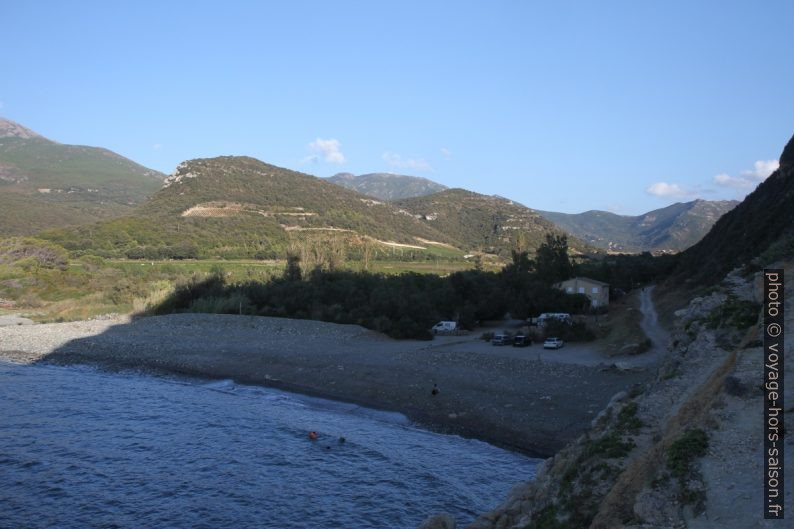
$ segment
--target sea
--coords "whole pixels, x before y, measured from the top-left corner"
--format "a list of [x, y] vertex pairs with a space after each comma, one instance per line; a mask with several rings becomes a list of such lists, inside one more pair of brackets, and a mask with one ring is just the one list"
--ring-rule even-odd
[[21, 365], [0, 362], [0, 528], [208, 528], [415, 529], [428, 515], [444, 512], [454, 515], [460, 527], [501, 503], [515, 484], [533, 479], [540, 461], [478, 441], [435, 433], [415, 426], [402, 415], [260, 387], [239, 385], [230, 380], [213, 381], [153, 376], [131, 372], [109, 372], [85, 366]]

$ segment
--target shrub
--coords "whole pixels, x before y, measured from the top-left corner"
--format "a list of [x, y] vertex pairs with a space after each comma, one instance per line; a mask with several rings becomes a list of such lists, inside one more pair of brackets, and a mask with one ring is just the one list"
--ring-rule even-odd
[[705, 432], [699, 429], [688, 430], [675, 441], [671, 444], [668, 454], [667, 467], [674, 476], [683, 479], [690, 473], [692, 462], [696, 459], [705, 455], [708, 447], [708, 438]]
[[753, 301], [735, 299], [732, 295], [721, 305], [713, 309], [705, 318], [705, 324], [708, 328], [713, 329], [720, 327], [733, 327], [739, 329], [745, 329], [756, 323], [761, 309], [760, 305]]
[[637, 417], [637, 411], [638, 407], [636, 402], [631, 402], [623, 407], [617, 416], [617, 429], [620, 431], [635, 432], [645, 424]]
[[571, 342], [584, 341], [591, 341], [595, 339], [595, 333], [583, 322], [577, 322], [567, 323], [552, 319], [546, 323], [543, 329], [545, 337], [557, 337], [561, 338], [565, 341]]
[[613, 431], [597, 440], [589, 442], [583, 455], [587, 458], [598, 456], [608, 458], [618, 458], [625, 457], [636, 445], [632, 440], [624, 441], [617, 432]]
[[38, 267], [66, 270], [68, 266], [68, 256], [65, 249], [51, 242], [33, 238], [27, 237], [23, 238], [11, 238], [0, 241], [0, 264], [11, 264], [21, 266], [27, 269]]

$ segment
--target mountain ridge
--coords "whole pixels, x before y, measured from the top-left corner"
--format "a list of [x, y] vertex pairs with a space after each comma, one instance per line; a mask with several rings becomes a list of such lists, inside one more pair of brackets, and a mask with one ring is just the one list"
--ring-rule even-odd
[[679, 202], [638, 215], [619, 215], [608, 211], [590, 210], [577, 214], [570, 214], [538, 210], [539, 214], [566, 231], [597, 247], [611, 251], [639, 252], [644, 251], [681, 251], [696, 243], [720, 217], [740, 202], [731, 200], [719, 201], [695, 200], [683, 203]]
[[426, 178], [392, 173], [370, 173], [359, 175], [355, 175], [351, 173], [338, 173], [326, 179], [331, 182], [338, 185], [381, 200], [391, 201], [427, 195], [448, 189], [448, 187]]

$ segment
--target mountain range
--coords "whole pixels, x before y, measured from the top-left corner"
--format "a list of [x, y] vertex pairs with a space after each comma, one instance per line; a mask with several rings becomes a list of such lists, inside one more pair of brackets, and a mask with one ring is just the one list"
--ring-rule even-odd
[[[412, 255], [416, 258], [432, 255], [462, 257], [465, 252], [479, 251], [507, 257], [522, 233], [526, 233], [524, 243], [529, 251], [534, 251], [547, 233], [562, 233], [550, 223], [523, 207], [507, 200], [459, 190], [444, 191], [439, 198], [426, 204], [415, 198], [395, 203], [380, 201], [313, 176], [270, 165], [249, 157], [228, 156], [184, 162], [165, 180], [163, 188], [129, 215], [87, 226], [49, 231], [41, 235], [75, 251], [86, 251], [111, 257], [282, 257], [295, 247], [318, 241], [343, 243], [354, 254], [367, 245], [377, 251]], [[571, 245], [582, 251], [592, 249], [573, 238]], [[464, 213], [453, 218], [447, 211], [458, 211]]]
[[0, 236], [32, 233], [53, 226], [80, 225], [127, 214], [161, 187], [165, 175], [144, 167], [109, 150], [95, 147], [61, 144], [48, 139], [12, 121], [0, 118]]
[[678, 203], [637, 216], [618, 215], [607, 211], [593, 210], [578, 214], [572, 214], [544, 211], [538, 211], [539, 214], [562, 229], [599, 248], [617, 252], [663, 251], [681, 251], [698, 242], [718, 219], [737, 205], [739, 201], [715, 201], [695, 200], [687, 203]]
[[[537, 217], [548, 220], [561, 230], [597, 248], [613, 252], [635, 253], [644, 251], [661, 252], [678, 252], [697, 242], [724, 213], [734, 208], [738, 201], [714, 201], [696, 200], [684, 203], [677, 203], [636, 216], [620, 215], [606, 211], [593, 210], [577, 214], [571, 214], [530, 209], [507, 199], [467, 193], [461, 189], [450, 190], [446, 186], [425, 178], [387, 173], [374, 173], [355, 176], [350, 173], [339, 173], [327, 179], [336, 184], [385, 201], [393, 201], [421, 216], [433, 202], [446, 211], [444, 222], [434, 222], [435, 225], [462, 235], [461, 229], [480, 233], [478, 240], [485, 241], [498, 236], [484, 228], [490, 224], [498, 231], [499, 219], [520, 216], [534, 217], [531, 227], [538, 227]], [[501, 201], [506, 208], [502, 217], [497, 210], [490, 211], [499, 218], [487, 219], [488, 212]], [[433, 195], [432, 201], [408, 200]], [[534, 239], [538, 236], [530, 231], [527, 236]], [[457, 225], [449, 224], [454, 217], [458, 219]]]
[[506, 257], [516, 248], [534, 251], [549, 233], [569, 233], [569, 244], [575, 252], [614, 251], [679, 251], [696, 242], [734, 202], [697, 201], [672, 205], [634, 218], [595, 210], [576, 215], [535, 210], [505, 198], [452, 189], [424, 178], [386, 173], [356, 175], [341, 173], [325, 179], [270, 165], [248, 157], [221, 157], [183, 162], [170, 177], [139, 165], [107, 149], [61, 144], [46, 138], [10, 120], [0, 119], [0, 236], [37, 233], [47, 229], [46, 235], [74, 251], [94, 252], [113, 257], [165, 256], [280, 257], [299, 240], [330, 238], [343, 239], [355, 247], [367, 242], [382, 250], [450, 255], [480, 252]]

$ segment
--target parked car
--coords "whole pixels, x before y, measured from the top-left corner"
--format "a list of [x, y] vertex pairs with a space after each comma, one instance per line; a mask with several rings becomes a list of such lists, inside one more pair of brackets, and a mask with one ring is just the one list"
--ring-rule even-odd
[[439, 333], [452, 332], [457, 329], [457, 323], [454, 321], [440, 321], [431, 328], [431, 330], [434, 334]]
[[563, 347], [564, 343], [562, 339], [555, 337], [550, 337], [545, 340], [544, 345], [543, 344], [544, 349], [558, 349]]
[[492, 341], [492, 345], [496, 346], [509, 345], [511, 342], [509, 335], [503, 333], [499, 333], [494, 335]]
[[530, 337], [522, 334], [519, 334], [514, 337], [513, 342], [513, 347], [525, 347], [531, 345], [532, 342]]

